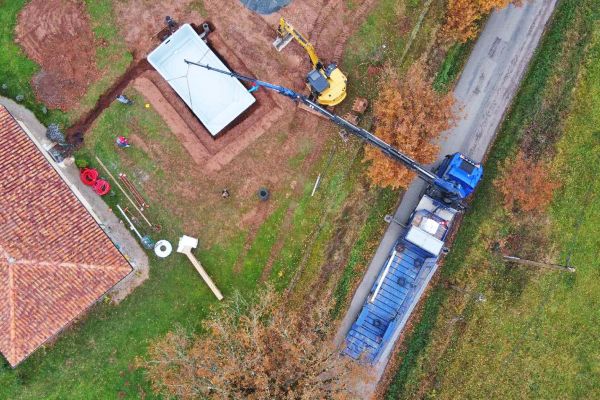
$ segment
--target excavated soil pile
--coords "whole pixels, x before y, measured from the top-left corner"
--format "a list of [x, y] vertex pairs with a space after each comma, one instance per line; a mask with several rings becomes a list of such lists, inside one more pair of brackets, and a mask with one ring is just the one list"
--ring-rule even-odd
[[176, 21], [181, 24], [194, 22], [199, 24], [205, 21], [200, 14], [200, 10], [198, 0], [165, 0], [159, 1], [137, 0], [122, 0], [113, 2], [123, 37], [131, 50], [137, 58], [144, 58], [146, 54], [157, 46], [156, 34], [165, 27], [165, 17], [170, 16]]
[[32, 0], [20, 13], [16, 30], [16, 41], [21, 45], [28, 57], [37, 62], [41, 67], [41, 71], [32, 78], [32, 85], [38, 99], [50, 107], [65, 110], [72, 108], [81, 98], [85, 93], [89, 85], [97, 79], [98, 73], [95, 62], [96, 57], [94, 38], [83, 2], [71, 0]]

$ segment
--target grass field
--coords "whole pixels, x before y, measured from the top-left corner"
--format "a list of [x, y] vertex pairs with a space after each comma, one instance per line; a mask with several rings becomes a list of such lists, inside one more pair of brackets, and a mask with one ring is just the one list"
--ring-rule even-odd
[[[600, 394], [598, 382], [599, 366], [598, 266], [600, 233], [597, 228], [600, 187], [594, 178], [600, 169], [597, 132], [600, 101], [600, 13], [594, 1], [564, 1], [560, 2], [551, 25], [536, 54], [522, 87], [504, 124], [486, 166], [486, 175], [441, 272], [440, 282], [425, 302], [420, 320], [415, 326], [399, 355], [400, 365], [387, 391], [386, 398], [598, 398]], [[516, 234], [517, 226], [509, 214], [502, 210], [500, 196], [491, 183], [498, 175], [498, 165], [523, 145], [552, 160], [553, 173], [563, 185], [549, 211], [527, 223], [530, 229], [547, 232], [549, 242], [536, 253], [563, 264], [568, 260], [578, 269], [575, 275], [506, 266], [492, 250], [494, 243]], [[485, 294], [486, 302], [475, 301], [479, 293]]]
[[[149, 386], [142, 372], [132, 367], [136, 356], [144, 355], [149, 341], [178, 325], [192, 331], [198, 328], [203, 315], [214, 302], [213, 297], [186, 260], [179, 255], [172, 255], [167, 262], [151, 257], [151, 278], [118, 306], [98, 305], [83, 322], [61, 335], [57, 343], [47, 350], [40, 350], [15, 370], [10, 370], [6, 364], [0, 367], [0, 398], [22, 399], [57, 398], [139, 398], [143, 393], [150, 399]], [[280, 235], [286, 239], [273, 268], [272, 276], [277, 286], [284, 289], [304, 262], [308, 266], [299, 278], [298, 286], [311, 290], [303, 281], [314, 279], [323, 260], [325, 245], [331, 233], [330, 228], [345, 200], [360, 179], [362, 167], [355, 157], [358, 145], [336, 150], [329, 168], [315, 197], [310, 197], [313, 181], [308, 182], [298, 198], [274, 197], [276, 208], [259, 229], [246, 252], [247, 232], [241, 229], [209, 246], [202, 245], [197, 254], [226, 297], [236, 290], [246, 294], [255, 289], [274, 244]], [[115, 102], [102, 116], [87, 137], [84, 148], [78, 154], [79, 158], [93, 160], [92, 156], [99, 156], [113, 172], [123, 171], [130, 176], [145, 176], [147, 186], [152, 186], [150, 218], [163, 226], [161, 236], [176, 244], [178, 234], [185, 231], [186, 221], [170, 213], [168, 203], [179, 201], [169, 190], [170, 182], [182, 176], [137, 146], [122, 152], [115, 151], [114, 132], [142, 135], [147, 146], [160, 150], [164, 159], [178, 159], [184, 165], [188, 156], [180, 144], [169, 133], [165, 125], [155, 113], [143, 107], [144, 100], [132, 91], [127, 93], [137, 103], [129, 108]], [[283, 216], [291, 201], [299, 203], [294, 212], [291, 230], [280, 232]], [[300, 174], [313, 175], [315, 169], [323, 169], [324, 159]], [[125, 201], [117, 195], [106, 199], [110, 206]], [[193, 218], [210, 220], [211, 215], [195, 214]], [[378, 194], [376, 189], [366, 195], [366, 200]], [[302, 260], [309, 249], [313, 254], [309, 260]], [[233, 271], [239, 261], [241, 265], [240, 271]], [[315, 233], [323, 220], [325, 226]]]

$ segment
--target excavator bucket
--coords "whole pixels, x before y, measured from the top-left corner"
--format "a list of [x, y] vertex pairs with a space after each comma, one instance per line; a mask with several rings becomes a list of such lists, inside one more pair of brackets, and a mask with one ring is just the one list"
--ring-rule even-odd
[[293, 35], [289, 33], [288, 33], [284, 36], [282, 36], [278, 35], [278, 36], [273, 43], [273, 45], [279, 53], [280, 52], [293, 40]]

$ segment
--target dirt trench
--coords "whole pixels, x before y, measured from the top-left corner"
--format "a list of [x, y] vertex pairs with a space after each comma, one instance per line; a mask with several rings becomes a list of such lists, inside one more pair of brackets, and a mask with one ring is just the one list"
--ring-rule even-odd
[[153, 69], [146, 59], [141, 60], [133, 63], [122, 76], [117, 79], [110, 88], [101, 95], [93, 108], [82, 116], [70, 127], [66, 131], [67, 137], [71, 138], [76, 135], [84, 135], [94, 122], [102, 113], [124, 90], [132, 81], [146, 71]]

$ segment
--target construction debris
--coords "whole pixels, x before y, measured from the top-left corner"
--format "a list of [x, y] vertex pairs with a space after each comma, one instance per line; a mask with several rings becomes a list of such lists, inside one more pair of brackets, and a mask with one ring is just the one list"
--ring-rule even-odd
[[142, 236], [140, 232], [137, 229], [131, 220], [126, 214], [125, 210], [118, 204], [116, 206], [124, 218], [129, 224], [129, 228], [133, 231], [140, 240], [142, 244], [145, 248], [149, 250], [154, 248], [154, 244], [151, 238], [147, 235]]
[[359, 97], [354, 100], [352, 108], [352, 111], [357, 113], [359, 114], [363, 114], [366, 110], [368, 106], [368, 100], [364, 98]]
[[359, 121], [359, 117], [356, 115], [350, 112], [344, 115], [344, 119], [345, 119], [355, 125], [357, 125]]
[[577, 270], [574, 267], [561, 265], [550, 263], [541, 262], [524, 259], [519, 257], [504, 255], [503, 258], [505, 261], [515, 263], [523, 265], [559, 270], [560, 271], [573, 273]]
[[142, 211], [145, 209], [149, 208], [149, 205], [137, 189], [124, 173], [119, 173], [119, 177], [124, 186], [128, 189], [132, 196], [135, 201]]
[[161, 230], [160, 225], [153, 225], [143, 213], [137, 206], [136, 204], [127, 193], [111, 173], [102, 161], [96, 156], [95, 159], [108, 175], [115, 183], [117, 186], [136, 210], [141, 216], [148, 225], [153, 228], [157, 232]]

